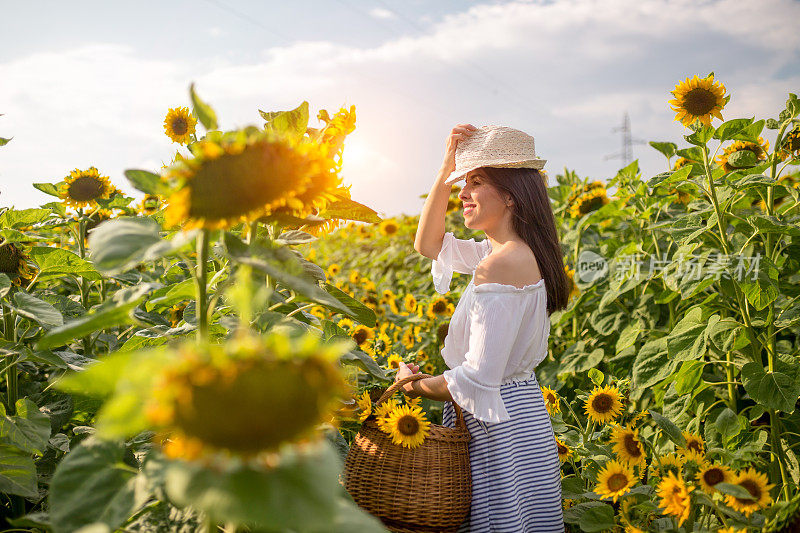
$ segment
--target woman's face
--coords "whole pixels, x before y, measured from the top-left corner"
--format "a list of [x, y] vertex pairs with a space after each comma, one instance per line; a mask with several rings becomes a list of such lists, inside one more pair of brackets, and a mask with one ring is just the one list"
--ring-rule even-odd
[[[510, 208], [498, 190], [492, 186], [478, 168], [466, 174], [466, 181], [458, 197], [462, 201], [465, 226], [474, 230], [484, 230], [496, 227], [509, 213]], [[511, 201], [509, 196], [508, 201]]]

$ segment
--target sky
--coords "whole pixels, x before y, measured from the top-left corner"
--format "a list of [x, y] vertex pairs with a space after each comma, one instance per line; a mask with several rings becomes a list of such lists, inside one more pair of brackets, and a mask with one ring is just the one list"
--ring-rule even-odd
[[[30, 186], [35, 182], [60, 182], [72, 169], [94, 166], [120, 188], [140, 198], [122, 174], [128, 168], [159, 170], [180, 148], [164, 135], [163, 121], [169, 107], [190, 106], [188, 87], [194, 81], [198, 94], [215, 108], [222, 130], [264, 124], [257, 110], [284, 111], [309, 101], [312, 127], [320, 126], [316, 113], [356, 105], [356, 129], [345, 142], [342, 176], [354, 200], [364, 203], [384, 217], [419, 213], [442, 162], [447, 135], [457, 123], [506, 125], [530, 133], [551, 177], [567, 168], [586, 178], [608, 180], [622, 166], [620, 125], [628, 112], [634, 141], [633, 152], [646, 178], [666, 170], [666, 160], [645, 141], [671, 141], [685, 147], [684, 130], [667, 103], [677, 82], [713, 71], [732, 96], [723, 118], [776, 117], [790, 92], [800, 92], [800, 33], [793, 24], [800, 19], [799, 0], [561, 0], [519, 2], [451, 0], [327, 0], [275, 2], [248, 0], [140, 1], [133, 3], [82, 0], [17, 2], [0, 0], [0, 136], [14, 139], [0, 150], [0, 206], [34, 207], [53, 199]], [[765, 130], [767, 140], [774, 141], [775, 131]]]

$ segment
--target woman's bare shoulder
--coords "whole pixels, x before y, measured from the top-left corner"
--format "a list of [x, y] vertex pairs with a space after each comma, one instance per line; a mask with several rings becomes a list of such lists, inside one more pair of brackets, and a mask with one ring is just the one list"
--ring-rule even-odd
[[538, 282], [542, 277], [535, 256], [525, 242], [512, 242], [488, 255], [476, 268], [474, 276], [474, 284], [478, 285], [482, 283], [497, 283], [521, 287]]

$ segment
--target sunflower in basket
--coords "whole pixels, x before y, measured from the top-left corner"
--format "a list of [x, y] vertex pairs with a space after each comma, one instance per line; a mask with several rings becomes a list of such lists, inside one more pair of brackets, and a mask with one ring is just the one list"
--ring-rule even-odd
[[430, 430], [430, 423], [427, 419], [419, 406], [402, 405], [394, 408], [379, 426], [381, 430], [391, 436], [393, 444], [403, 446], [409, 448], [415, 448], [423, 443]]

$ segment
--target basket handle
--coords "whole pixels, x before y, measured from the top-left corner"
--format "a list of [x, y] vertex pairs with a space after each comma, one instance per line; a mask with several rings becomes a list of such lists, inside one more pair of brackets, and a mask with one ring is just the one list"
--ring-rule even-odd
[[[435, 376], [422, 373], [417, 373], [406, 377], [396, 382], [390, 386], [376, 402], [376, 407], [386, 401], [406, 383]], [[458, 426], [462, 429], [468, 431], [468, 429], [464, 420], [462, 411], [456, 402], [449, 402], [453, 405], [457, 419]]]

